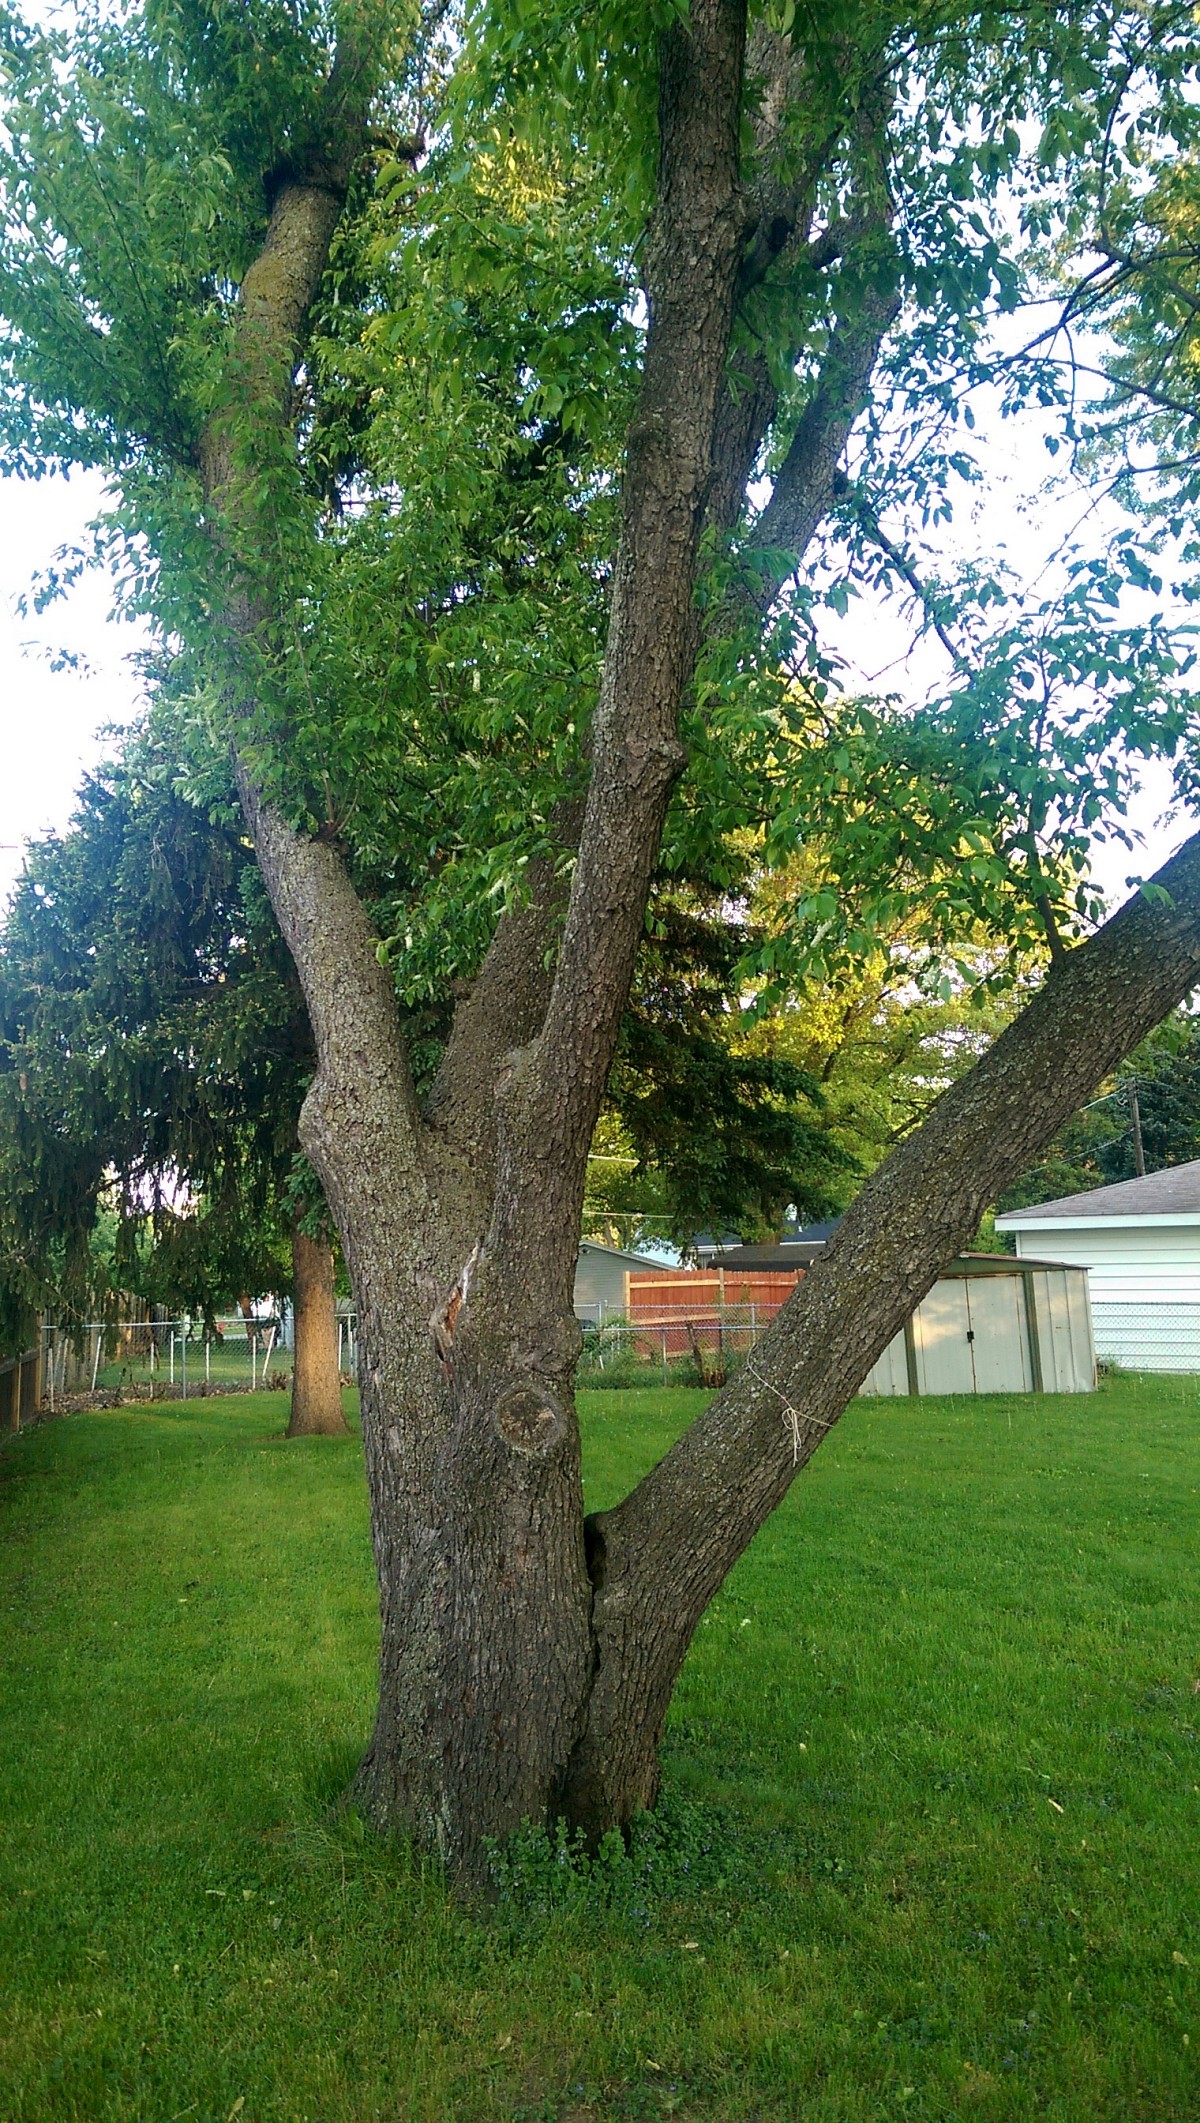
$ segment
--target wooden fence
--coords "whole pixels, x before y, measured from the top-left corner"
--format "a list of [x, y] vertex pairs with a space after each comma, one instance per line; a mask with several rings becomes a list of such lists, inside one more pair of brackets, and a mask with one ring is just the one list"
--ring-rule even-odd
[[648, 1345], [661, 1343], [663, 1358], [697, 1351], [697, 1335], [706, 1346], [715, 1341], [718, 1346], [725, 1331], [738, 1332], [751, 1343], [791, 1295], [803, 1271], [797, 1270], [727, 1272], [722, 1268], [667, 1277], [629, 1273], [626, 1277], [626, 1316], [630, 1328], [644, 1331]]
[[31, 1348], [19, 1356], [0, 1361], [0, 1431], [16, 1432], [31, 1419], [40, 1406], [41, 1394], [41, 1367], [39, 1351]]

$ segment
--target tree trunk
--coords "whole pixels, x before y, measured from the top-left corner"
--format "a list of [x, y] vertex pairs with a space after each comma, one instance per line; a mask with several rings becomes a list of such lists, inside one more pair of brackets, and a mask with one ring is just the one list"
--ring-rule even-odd
[[[438, 1852], [457, 1875], [475, 1879], [484, 1867], [486, 1839], [504, 1839], [527, 1821], [544, 1822], [555, 1812], [573, 1749], [582, 1732], [594, 1654], [590, 1628], [591, 1592], [584, 1556], [579, 1434], [569, 1387], [569, 1353], [521, 1368], [511, 1349], [464, 1336], [464, 1347], [424, 1376], [427, 1397], [416, 1407], [411, 1394], [375, 1401], [370, 1422], [369, 1470], [381, 1595], [382, 1630], [378, 1716], [372, 1742], [357, 1778], [356, 1797], [378, 1827], [412, 1835], [419, 1847]], [[411, 1486], [412, 1442], [430, 1439], [420, 1489]]]
[[[580, 1337], [570, 1309], [575, 1248], [542, 1248], [512, 1276], [504, 1251], [476, 1238], [481, 1206], [471, 1193], [442, 1194], [437, 1233], [457, 1230], [457, 1269], [418, 1236], [405, 1275], [371, 1243], [360, 1254], [358, 1277], [376, 1296], [363, 1317], [364, 1425], [382, 1609], [379, 1717], [355, 1792], [373, 1822], [440, 1853], [460, 1880], [477, 1881], [486, 1870], [486, 1846], [526, 1823], [565, 1817], [593, 1843], [656, 1801], [660, 1747], [670, 1696], [699, 1618], [748, 1543], [834, 1425], [883, 1349], [977, 1225], [984, 1206], [1031, 1160], [1110, 1069], [1200, 980], [1200, 835], [1158, 875], [1171, 903], [1138, 898], [1052, 970], [1035, 1002], [876, 1173], [745, 1368], [620, 1506], [585, 1522], [571, 1378]], [[328, 1096], [304, 1121], [305, 1144], [330, 1188], [354, 1159]]]
[[331, 1245], [313, 1239], [297, 1224], [292, 1232], [294, 1349], [291, 1405], [287, 1433], [289, 1437], [317, 1435], [343, 1436], [348, 1431], [342, 1404], [334, 1291], [334, 1259]]
[[[645, 249], [648, 327], [639, 404], [630, 432], [587, 801], [560, 942], [554, 950], [557, 881], [542, 880], [525, 915], [502, 921], [470, 1001], [458, 1011], [437, 1085], [424, 1110], [417, 1099], [391, 977], [341, 854], [290, 825], [238, 757], [238, 788], [267, 889], [305, 990], [318, 1058], [300, 1129], [340, 1235], [358, 1306], [363, 1437], [383, 1616], [379, 1714], [356, 1790], [372, 1820], [442, 1854], [459, 1878], [480, 1877], [489, 1840], [563, 1813], [594, 1839], [655, 1799], [660, 1735], [674, 1682], [702, 1609], [944, 1264], [971, 1237], [983, 1206], [1032, 1158], [1095, 1084], [1200, 978], [1200, 838], [1160, 875], [1166, 897], [1138, 901], [1054, 966], [1041, 996], [875, 1176], [746, 1368], [624, 1503], [585, 1526], [572, 1379], [580, 1341], [571, 1294], [587, 1155], [631, 982], [666, 806], [684, 759], [678, 731], [701, 634], [695, 592], [704, 524], [729, 529], [776, 400], [765, 368], [748, 403], [728, 382], [735, 295], [756, 227], [765, 232], [751, 269], [769, 271], [776, 224], [803, 232], [806, 177], [790, 220], [756, 208], [740, 174], [745, 0], [694, 0], [661, 38], [658, 198]], [[207, 503], [241, 583], [223, 588], [229, 631], [251, 672], [269, 634], [270, 588], [255, 567], [255, 440], [290, 448], [291, 379], [365, 124], [365, 103], [350, 111], [333, 69], [328, 143], [308, 167], [298, 155], [244, 284], [228, 411], [210, 422], [199, 453]], [[841, 452], [896, 302], [883, 145], [865, 139], [865, 291], [852, 319], [835, 329], [824, 377], [785, 457], [760, 537], [802, 546], [831, 496]], [[788, 572], [769, 565], [761, 598], [769, 603]]]

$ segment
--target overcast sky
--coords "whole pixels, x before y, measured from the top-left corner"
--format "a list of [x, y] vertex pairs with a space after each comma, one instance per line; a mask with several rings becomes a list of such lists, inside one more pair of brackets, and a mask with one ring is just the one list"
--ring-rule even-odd
[[[79, 778], [100, 756], [102, 727], [129, 720], [137, 702], [137, 677], [128, 660], [144, 638], [134, 627], [109, 623], [110, 585], [99, 575], [84, 578], [66, 599], [26, 619], [18, 616], [15, 602], [59, 547], [79, 539], [101, 500], [100, 480], [78, 474], [70, 480], [0, 481], [0, 895], [5, 895], [20, 867], [22, 843], [68, 823]], [[88, 671], [54, 670], [40, 649], [64, 648], [87, 657]]]

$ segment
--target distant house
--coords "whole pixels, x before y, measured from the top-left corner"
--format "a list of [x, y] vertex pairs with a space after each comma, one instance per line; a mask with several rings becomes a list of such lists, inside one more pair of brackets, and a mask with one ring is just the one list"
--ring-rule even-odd
[[577, 1318], [599, 1325], [612, 1315], [624, 1315], [627, 1303], [627, 1276], [649, 1273], [665, 1277], [687, 1273], [654, 1256], [607, 1246], [594, 1241], [583, 1241], [580, 1247], [574, 1284], [574, 1309]]
[[1005, 1213], [996, 1219], [996, 1229], [1014, 1234], [1018, 1257], [1045, 1252], [1088, 1269], [1097, 1354], [1138, 1370], [1200, 1372], [1200, 1164], [1200, 1159], [1138, 1178]]
[[769, 1242], [746, 1244], [736, 1240], [699, 1240], [695, 1249], [702, 1266], [707, 1269], [720, 1269], [728, 1275], [736, 1275], [738, 1271], [754, 1273], [777, 1273], [804, 1269], [817, 1257], [836, 1228], [840, 1218], [807, 1226]]

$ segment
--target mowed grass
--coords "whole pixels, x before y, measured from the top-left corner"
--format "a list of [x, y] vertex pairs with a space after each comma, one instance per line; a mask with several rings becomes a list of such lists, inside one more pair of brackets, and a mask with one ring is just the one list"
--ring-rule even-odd
[[[763, 2119], [1183, 2119], [1200, 2104], [1200, 1381], [1120, 1380], [1093, 1397], [857, 1403], [743, 1561], [700, 1630], [673, 1707], [664, 1762], [672, 1833], [649, 1891], [595, 1887], [539, 1912], [537, 1891], [555, 1868], [526, 1861], [530, 1885], [486, 1916], [457, 1909], [438, 1878], [331, 1808], [369, 1732], [374, 1689], [375, 1599], [358, 1441], [282, 1441], [282, 1396], [118, 1411], [49, 1424], [0, 1450], [0, 2116], [7, 2123], [73, 2118], [208, 2123], [516, 2118], [561, 2123], [672, 2116], [726, 2123]], [[611, 1501], [699, 1408], [704, 1395], [680, 1391], [583, 1397], [592, 1500]]]

